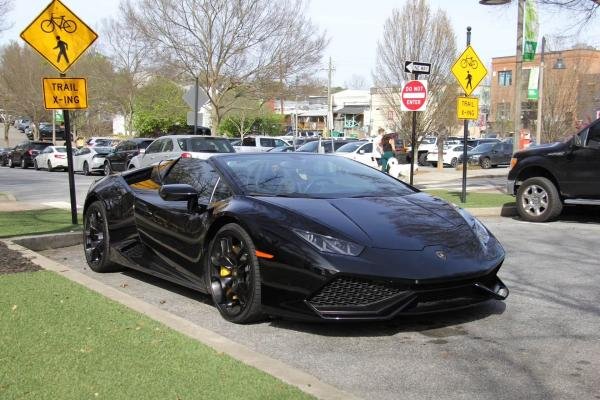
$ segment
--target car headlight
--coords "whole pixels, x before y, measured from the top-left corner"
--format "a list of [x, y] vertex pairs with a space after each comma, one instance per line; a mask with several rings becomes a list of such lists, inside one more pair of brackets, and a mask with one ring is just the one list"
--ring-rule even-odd
[[355, 243], [343, 240], [328, 236], [322, 235], [307, 231], [298, 229], [292, 229], [294, 233], [295, 233], [318, 250], [322, 252], [352, 256], [358, 256], [363, 251], [364, 247]]

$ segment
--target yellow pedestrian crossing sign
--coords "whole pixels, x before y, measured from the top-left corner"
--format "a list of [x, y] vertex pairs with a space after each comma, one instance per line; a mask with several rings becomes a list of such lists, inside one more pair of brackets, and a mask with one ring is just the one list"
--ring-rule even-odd
[[487, 70], [479, 57], [471, 46], [468, 46], [458, 59], [456, 61], [452, 67], [451, 71], [457, 80], [467, 96], [471, 94], [487, 74]]
[[52, 64], [58, 70], [63, 73], [79, 58], [96, 39], [98, 35], [62, 3], [58, 0], [53, 0], [21, 33], [21, 38], [34, 48], [38, 53]]

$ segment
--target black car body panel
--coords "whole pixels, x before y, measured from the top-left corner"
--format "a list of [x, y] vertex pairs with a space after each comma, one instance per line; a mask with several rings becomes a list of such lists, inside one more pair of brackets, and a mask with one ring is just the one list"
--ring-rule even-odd
[[155, 140], [151, 138], [136, 138], [121, 142], [115, 147], [114, 151], [105, 156], [105, 163], [108, 163], [111, 171], [116, 171], [118, 172], [126, 170], [129, 162], [133, 157], [137, 155], [152, 143]]
[[[84, 212], [95, 200], [103, 203], [109, 223], [110, 259], [116, 263], [151, 274], [200, 291], [207, 292], [204, 270], [205, 256], [209, 240], [222, 225], [234, 222], [246, 230], [257, 249], [273, 256], [259, 259], [261, 275], [262, 307], [265, 313], [306, 320], [382, 320], [405, 314], [430, 312], [458, 308], [492, 299], [504, 299], [509, 291], [496, 275], [505, 257], [501, 244], [484, 227], [485, 245], [474, 232], [476, 220], [448, 203], [420, 192], [398, 181], [397, 185], [407, 194], [402, 196], [362, 197], [326, 196], [320, 199], [298, 196], [253, 194], [239, 184], [242, 180], [251, 181], [255, 175], [236, 176], [226, 163], [257, 154], [214, 155], [210, 160], [182, 159], [159, 165], [108, 176], [92, 185], [86, 199]], [[157, 194], [162, 184], [187, 182], [185, 174], [191, 171], [205, 179], [197, 210], [184, 201], [165, 201]], [[297, 234], [297, 229], [355, 243], [363, 247], [359, 255], [345, 255], [321, 251]], [[264, 153], [257, 156], [281, 160], [289, 166], [298, 160], [324, 158], [346, 163], [360, 164], [341, 157], [311, 154], [279, 154]], [[370, 174], [381, 173], [361, 165]]]

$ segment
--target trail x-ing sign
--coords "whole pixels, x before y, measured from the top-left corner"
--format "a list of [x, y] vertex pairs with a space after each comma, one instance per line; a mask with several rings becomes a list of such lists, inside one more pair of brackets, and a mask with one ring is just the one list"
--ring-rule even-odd
[[427, 98], [427, 80], [411, 80], [406, 83], [402, 89], [401, 96], [401, 111], [425, 111]]
[[43, 78], [43, 83], [44, 105], [46, 109], [87, 109], [87, 91], [86, 80], [83, 78]]

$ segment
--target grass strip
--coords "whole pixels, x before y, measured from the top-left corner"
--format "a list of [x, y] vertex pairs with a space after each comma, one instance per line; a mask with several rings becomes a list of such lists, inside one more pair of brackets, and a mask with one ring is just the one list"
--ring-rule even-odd
[[0, 212], [0, 238], [31, 234], [56, 233], [82, 229], [80, 225], [71, 225], [71, 214], [69, 210], [55, 209], [43, 209], [41, 210], [32, 210], [12, 212]]
[[426, 192], [432, 195], [465, 208], [480, 208], [493, 207], [512, 206], [516, 205], [514, 197], [506, 194], [497, 193], [471, 192], [467, 191], [467, 199], [466, 203], [461, 203], [461, 191], [436, 190], [426, 190]]
[[0, 398], [5, 399], [67, 400], [72, 399], [181, 399], [307, 399], [312, 397], [254, 368], [250, 367], [170, 329], [161, 324], [49, 271], [0, 275]]

